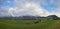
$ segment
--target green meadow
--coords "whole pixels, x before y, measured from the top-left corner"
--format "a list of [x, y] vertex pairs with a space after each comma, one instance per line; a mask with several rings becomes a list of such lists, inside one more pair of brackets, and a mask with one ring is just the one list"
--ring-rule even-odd
[[0, 29], [60, 29], [60, 20], [48, 20], [44, 21], [44, 20], [36, 24], [33, 23], [38, 20], [2, 20], [4, 19], [0, 20]]

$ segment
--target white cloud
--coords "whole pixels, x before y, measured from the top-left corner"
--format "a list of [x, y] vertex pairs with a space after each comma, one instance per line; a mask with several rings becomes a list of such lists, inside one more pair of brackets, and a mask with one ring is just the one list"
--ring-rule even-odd
[[5, 7], [1, 6], [0, 9], [0, 17], [7, 16], [9, 16], [8, 11], [9, 7]]
[[[46, 2], [46, 0], [16, 0], [14, 1], [14, 6], [15, 6], [15, 8], [3, 8], [2, 6], [1, 8], [5, 9], [8, 12], [4, 13], [4, 12], [0, 12], [1, 15], [3, 16], [7, 16], [7, 15], [16, 17], [15, 16], [24, 16], [24, 15], [31, 15], [31, 16], [48, 16], [48, 15], [56, 15], [60, 17], [60, 13], [54, 10], [54, 11], [52, 10], [53, 12], [50, 13], [50, 12], [47, 11], [48, 11], [42, 8], [41, 8], [40, 4], [42, 3], [42, 4], [44, 4], [44, 5], [48, 5], [48, 3]], [[58, 5], [56, 9], [58, 9], [59, 8], [60, 9], [60, 6], [58, 4], [60, 4], [58, 3], [58, 4], [56, 3]], [[55, 1], [53, 0], [50, 1], [51, 3], [55, 3]], [[8, 3], [11, 3], [8, 1]], [[1, 4], [2, 2], [0, 2]], [[59, 11], [60, 11], [60, 10]], [[56, 13], [55, 12], [56, 12]], [[5, 15], [4, 15], [5, 14]]]
[[[15, 3], [16, 8], [10, 8], [8, 12], [9, 12], [10, 15], [15, 16], [22, 16], [26, 15], [37, 16], [45, 16], [49, 15], [49, 12], [46, 10], [42, 8], [41, 7], [38, 2], [35, 1], [37, 0], [32, 0], [31, 2], [24, 0], [16, 0]], [[23, 2], [20, 2], [21, 1]]]

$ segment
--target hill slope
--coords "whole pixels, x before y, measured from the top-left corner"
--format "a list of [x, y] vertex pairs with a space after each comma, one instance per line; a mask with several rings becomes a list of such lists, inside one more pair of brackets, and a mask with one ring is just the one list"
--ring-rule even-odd
[[60, 24], [60, 20], [48, 20], [50, 21], [41, 22], [37, 24], [32, 23], [36, 20], [29, 20], [31, 21], [27, 20], [0, 20], [0, 29], [59, 29], [55, 27], [58, 27], [58, 24]]

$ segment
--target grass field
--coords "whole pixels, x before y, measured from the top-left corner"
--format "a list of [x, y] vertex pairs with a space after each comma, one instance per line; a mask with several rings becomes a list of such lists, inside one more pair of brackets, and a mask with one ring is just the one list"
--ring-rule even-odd
[[60, 20], [49, 20], [40, 22], [36, 24], [33, 23], [37, 20], [0, 20], [0, 29], [60, 29], [59, 27], [60, 23]]

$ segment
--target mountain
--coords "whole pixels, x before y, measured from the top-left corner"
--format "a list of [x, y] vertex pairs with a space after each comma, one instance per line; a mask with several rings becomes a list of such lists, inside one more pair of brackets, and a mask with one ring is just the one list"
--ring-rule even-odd
[[50, 19], [55, 19], [55, 20], [59, 18], [60, 17], [58, 17], [55, 15], [50, 15], [46, 17]]
[[[55, 15], [50, 15], [46, 17], [36, 16], [25, 16], [13, 17], [3, 17], [2, 18], [6, 19], [4, 18], [8, 19], [6, 18], [11, 19], [22, 19], [27, 20], [31, 20], [36, 19], [34, 20], [39, 19], [55, 19], [60, 18]], [[1, 18], [1, 17], [0, 17], [0, 18]]]

